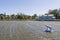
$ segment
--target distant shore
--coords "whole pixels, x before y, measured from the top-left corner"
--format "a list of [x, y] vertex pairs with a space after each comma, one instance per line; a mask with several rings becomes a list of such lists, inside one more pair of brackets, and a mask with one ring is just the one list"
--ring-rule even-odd
[[[37, 20], [0, 20], [1, 21], [39, 21]], [[60, 21], [60, 19], [55, 19], [57, 20], [38, 20], [41, 21]]]

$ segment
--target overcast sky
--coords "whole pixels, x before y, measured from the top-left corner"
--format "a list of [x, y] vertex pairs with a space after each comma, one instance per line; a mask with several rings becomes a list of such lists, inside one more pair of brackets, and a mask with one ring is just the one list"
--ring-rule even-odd
[[11, 14], [16, 13], [14, 14], [19, 13], [21, 12], [29, 15], [38, 14], [39, 15], [40, 14], [41, 15], [45, 13], [50, 9], [56, 9], [60, 8], [60, 0], [0, 0], [0, 13], [6, 12], [7, 14]]

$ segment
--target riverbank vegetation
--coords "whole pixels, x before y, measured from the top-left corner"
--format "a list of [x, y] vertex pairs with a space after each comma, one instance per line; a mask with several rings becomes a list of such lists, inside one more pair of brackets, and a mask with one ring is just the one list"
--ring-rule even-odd
[[37, 14], [32, 15], [32, 16], [21, 13], [16, 15], [14, 14], [10, 15], [6, 15], [6, 13], [1, 13], [0, 16], [0, 20], [31, 20], [35, 19], [36, 16], [37, 18]]
[[[34, 20], [37, 16], [37, 14], [33, 14], [32, 16], [21, 13], [17, 13], [16, 15], [14, 14], [10, 15], [6, 15], [6, 13], [0, 13], [0, 20]], [[54, 15], [56, 19], [60, 20], [60, 9], [52, 9], [54, 10], [50, 10], [46, 13], [44, 14], [46, 15], [53, 14]]]

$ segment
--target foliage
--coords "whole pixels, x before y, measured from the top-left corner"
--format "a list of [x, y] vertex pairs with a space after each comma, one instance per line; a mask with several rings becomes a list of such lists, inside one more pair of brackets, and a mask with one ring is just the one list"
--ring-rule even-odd
[[[28, 20], [29, 19], [30, 21], [31, 17], [32, 16], [21, 13], [16, 14], [18, 15], [13, 14], [11, 15], [7, 15], [4, 13], [5, 14], [1, 13], [0, 16], [0, 20]], [[35, 14], [34, 17], [36, 16]]]
[[32, 19], [35, 19], [37, 16], [37, 14], [34, 14], [32, 17]]
[[52, 14], [57, 18], [55, 19], [60, 19], [60, 9], [56, 9], [52, 10], [49, 10], [48, 14]]

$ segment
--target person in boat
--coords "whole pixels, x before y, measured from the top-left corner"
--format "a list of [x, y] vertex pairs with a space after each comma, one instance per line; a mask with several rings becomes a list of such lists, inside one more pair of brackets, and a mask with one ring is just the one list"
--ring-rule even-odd
[[51, 25], [45, 25], [47, 29], [46, 28], [45, 32], [51, 32], [52, 30], [52, 29]]

